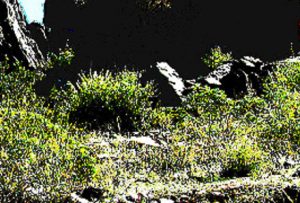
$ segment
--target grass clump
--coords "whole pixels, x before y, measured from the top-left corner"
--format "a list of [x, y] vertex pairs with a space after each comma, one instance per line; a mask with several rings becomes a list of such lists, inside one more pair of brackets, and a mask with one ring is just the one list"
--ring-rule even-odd
[[223, 64], [225, 62], [229, 61], [233, 59], [231, 53], [226, 53], [222, 52], [222, 51], [221, 47], [217, 46], [217, 47], [211, 49], [210, 52], [203, 57], [202, 56], [202, 60], [210, 69], [214, 70], [219, 66]]
[[246, 135], [244, 135], [239, 137], [234, 141], [227, 144], [224, 153], [224, 157], [225, 163], [223, 171], [221, 173], [221, 177], [241, 177], [254, 176], [259, 173], [262, 174], [261, 172], [265, 170], [264, 166], [266, 166], [268, 161], [265, 159], [266, 155], [264, 151], [259, 147], [257, 143]]
[[112, 124], [110, 127], [116, 130], [136, 130], [146, 126], [142, 124], [147, 124], [148, 112], [153, 104], [151, 98], [155, 97], [155, 90], [153, 84], [147, 83], [144, 87], [139, 81], [140, 74], [125, 70], [121, 72], [114, 74], [107, 72], [83, 74], [80, 75], [80, 80], [74, 85], [69, 82], [66, 90], [58, 91], [57, 89], [53, 89], [52, 94], [52, 98], [55, 108], [60, 109], [64, 108], [65, 113], [69, 115], [69, 122], [76, 123], [80, 126], [84, 126], [90, 129], [99, 129], [104, 127], [108, 124]]

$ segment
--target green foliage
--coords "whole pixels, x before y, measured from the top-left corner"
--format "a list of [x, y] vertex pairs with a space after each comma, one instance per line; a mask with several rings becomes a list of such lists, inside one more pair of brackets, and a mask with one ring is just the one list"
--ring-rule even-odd
[[[119, 73], [106, 72], [81, 74], [80, 79], [75, 85], [68, 83], [66, 89], [52, 88], [50, 103], [45, 103], [46, 99], [35, 94], [33, 85], [44, 76], [40, 73], [27, 70], [17, 61], [14, 67], [9, 67], [8, 61], [3, 61], [0, 66], [1, 77], [0, 84], [0, 175], [0, 202], [64, 202], [71, 192], [77, 192], [89, 186], [103, 189], [102, 202], [118, 202], [124, 194], [132, 194], [132, 191], [139, 192], [152, 190], [154, 195], [166, 196], [179, 194], [184, 189], [188, 195], [196, 188], [202, 188], [203, 183], [248, 176], [257, 179], [274, 174], [284, 174], [284, 163], [281, 159], [299, 161], [300, 143], [300, 62], [288, 62], [277, 64], [273, 75], [265, 81], [263, 94], [259, 96], [249, 95], [236, 100], [228, 98], [223, 90], [196, 85], [181, 107], [174, 108], [154, 106], [151, 99], [157, 95], [152, 82], [142, 85], [139, 81], [140, 74], [125, 70]], [[73, 55], [71, 51], [52, 58], [49, 62], [49, 68], [68, 65]], [[255, 191], [255, 195], [265, 198], [265, 193]], [[124, 131], [140, 130], [139, 134]], [[108, 135], [101, 130], [109, 131]], [[265, 187], [264, 192], [269, 190]]]
[[[26, 109], [4, 108], [0, 108], [0, 141], [1, 149], [0, 186], [2, 194], [7, 194], [3, 196], [1, 201], [28, 199], [39, 201], [47, 201], [55, 199], [60, 200], [67, 192], [76, 188], [90, 181], [93, 174], [93, 168], [90, 167], [94, 160], [89, 156], [79, 156], [77, 153], [86, 147], [81, 144], [81, 140], [75, 135], [79, 133], [69, 127], [67, 128], [56, 123], [52, 123], [45, 115], [34, 112], [31, 112]], [[40, 194], [32, 194], [31, 189], [41, 190]]]
[[[211, 140], [215, 140], [215, 148], [219, 150], [225, 156], [220, 156], [217, 160], [221, 165], [223, 169], [219, 175], [227, 177], [251, 174], [254, 176], [258, 176], [267, 171], [278, 170], [282, 167], [276, 157], [281, 156], [289, 157], [294, 160], [299, 154], [300, 135], [299, 114], [300, 110], [299, 89], [300, 66], [299, 62], [286, 62], [277, 65], [277, 68], [272, 76], [265, 82], [264, 93], [261, 97], [249, 95], [237, 100], [228, 99], [224, 92], [220, 90], [196, 85], [184, 104], [188, 112], [195, 116], [192, 122], [204, 130], [202, 135], [209, 136]], [[202, 168], [200, 171], [206, 171]], [[273, 160], [272, 164], [269, 160]]]
[[13, 68], [10, 66], [8, 62], [10, 59], [7, 58], [4, 62], [0, 62], [0, 103], [2, 107], [13, 106], [15, 107], [20, 106], [24, 101], [30, 109], [30, 103], [37, 103], [36, 100], [42, 100], [42, 98], [37, 98], [37, 97], [34, 91], [34, 85], [37, 81], [42, 79], [43, 75], [41, 72], [37, 71], [36, 72], [28, 70], [18, 61], [15, 61]]
[[225, 62], [229, 61], [233, 59], [231, 53], [223, 53], [220, 47], [218, 46], [216, 47], [211, 49], [209, 54], [206, 54], [202, 59], [205, 64], [211, 69], [213, 70], [217, 68], [217, 67], [221, 65]]
[[171, 129], [175, 127], [176, 129], [176, 125], [181, 123], [184, 119], [184, 118], [188, 116], [188, 114], [184, 108], [180, 107], [173, 108], [171, 107], [161, 107], [159, 108], [154, 108], [149, 115], [149, 120], [151, 129], [152, 128], [157, 128], [166, 130]]
[[265, 129], [268, 132], [265, 134], [273, 139], [291, 140], [293, 145], [299, 146], [300, 142], [300, 127], [299, 123], [300, 101], [300, 63], [299, 62], [295, 63], [287, 63], [279, 65], [277, 70], [274, 74], [268, 81], [265, 85], [266, 93], [263, 98], [268, 101], [269, 105], [266, 122], [268, 124]]
[[140, 74], [125, 70], [114, 75], [110, 71], [98, 73], [81, 74], [80, 78], [75, 87], [73, 84], [69, 83], [66, 90], [59, 91], [53, 88], [52, 97], [56, 109], [64, 109], [65, 113], [70, 114], [70, 121], [79, 124], [88, 124], [87, 128], [94, 129], [101, 128], [105, 124], [114, 123], [114, 129], [123, 130], [131, 130], [141, 128], [143, 123], [147, 123], [148, 112], [152, 104], [151, 97], [155, 97], [155, 91], [154, 87], [151, 83], [147, 83], [144, 87], [139, 81]]
[[224, 113], [228, 113], [230, 106], [232, 106], [233, 102], [234, 101], [230, 99], [226, 96], [225, 92], [216, 88], [211, 88], [207, 86], [202, 86], [198, 84], [196, 84], [193, 88], [193, 93], [188, 95], [186, 100], [183, 105], [187, 107], [187, 110], [194, 113], [194, 115], [199, 115], [209, 117], [220, 117]]
[[[1, 89], [0, 126], [0, 164], [0, 189], [1, 193], [0, 198], [0, 202], [16, 202], [23, 201], [38, 202], [63, 201], [66, 197], [69, 191], [76, 190], [82, 187], [82, 185], [90, 182], [94, 173], [94, 159], [89, 148], [83, 144], [85, 140], [81, 137], [82, 131], [67, 123], [67, 121], [62, 115], [55, 115], [54, 111], [45, 106], [45, 99], [36, 95], [33, 88], [36, 81], [42, 79], [42, 75], [28, 70], [18, 62], [15, 63], [15, 67], [9, 72], [5, 71], [11, 68], [6, 61], [1, 64], [1, 81], [0, 85]], [[84, 148], [86, 152], [82, 154]]]
[[233, 142], [228, 143], [224, 151], [224, 157], [223, 157], [225, 161], [224, 170], [221, 175], [223, 177], [244, 177], [261, 173], [261, 170], [264, 170], [264, 166], [268, 161], [265, 157], [265, 155], [256, 142], [250, 138], [246, 135], [240, 136]]
[[48, 66], [51, 67], [59, 66], [60, 67], [65, 67], [71, 65], [71, 63], [75, 56], [75, 54], [72, 48], [71, 48], [67, 45], [64, 49], [60, 49], [58, 55], [52, 52], [48, 53]]

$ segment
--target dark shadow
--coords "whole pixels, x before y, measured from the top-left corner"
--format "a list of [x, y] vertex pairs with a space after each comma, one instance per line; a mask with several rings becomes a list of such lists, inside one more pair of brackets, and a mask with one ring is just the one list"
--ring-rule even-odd
[[[207, 0], [203, 1], [195, 0], [173, 0], [172, 9], [157, 10], [153, 12], [146, 12], [138, 7], [134, 0], [111, 0], [107, 1], [91, 0], [84, 6], [76, 6], [73, 0], [47, 0], [45, 6], [45, 16], [44, 25], [52, 29], [48, 35], [49, 41], [49, 51], [57, 52], [59, 47], [64, 47], [68, 38], [71, 47], [73, 47], [77, 56], [72, 67], [68, 71], [57, 69], [51, 71], [45, 81], [41, 83], [37, 89], [39, 93], [46, 93], [57, 79], [76, 81], [77, 75], [81, 69], [88, 69], [92, 67], [95, 71], [116, 66], [121, 68], [125, 65], [147, 70], [143, 80], [157, 80], [158, 73], [149, 67], [159, 61], [167, 61], [185, 79], [195, 78], [200, 75], [206, 74], [208, 70], [201, 61], [201, 57], [216, 45], [220, 45], [224, 51], [231, 51], [236, 58], [246, 55], [258, 57], [265, 61], [281, 59], [290, 55], [290, 42], [294, 42], [294, 48], [299, 51], [299, 43], [297, 35], [297, 22], [300, 15], [299, 8], [300, 4], [296, 1], [279, 0], [275, 1], [267, 0], [263, 1], [259, 0], [246, 1], [230, 0], [226, 1], [218, 0]], [[174, 105], [180, 102], [163, 77], [158, 80], [164, 105]]]

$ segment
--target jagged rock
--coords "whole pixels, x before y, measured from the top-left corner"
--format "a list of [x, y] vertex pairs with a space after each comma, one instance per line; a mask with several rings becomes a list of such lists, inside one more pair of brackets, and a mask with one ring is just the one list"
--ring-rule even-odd
[[270, 74], [274, 65], [270, 63], [265, 64], [259, 59], [247, 56], [246, 56], [238, 60], [233, 60], [222, 65], [212, 72], [196, 81], [196, 82], [213, 87], [217, 87], [225, 91], [229, 97], [237, 98], [246, 94], [252, 91], [258, 95], [262, 93], [263, 87], [263, 79]]
[[[43, 67], [45, 63], [44, 58], [40, 51], [38, 46], [35, 41], [31, 37], [30, 39], [28, 31], [26, 28], [26, 22], [23, 14], [19, 4], [16, 0], [0, 0], [0, 61], [4, 60], [6, 55], [11, 59], [17, 59], [23, 62], [23, 65], [31, 69], [37, 69]], [[15, 60], [11, 60], [12, 62]]]
[[251, 91], [257, 94], [261, 94], [263, 89], [263, 79], [270, 74], [274, 65], [271, 63], [264, 63], [259, 59], [247, 56], [246, 56], [238, 60], [233, 60], [225, 63], [216, 68], [216, 69], [207, 75], [196, 80], [183, 80], [176, 71], [166, 63], [164, 62], [157, 63], [156, 67], [168, 80], [169, 84], [174, 90], [180, 99], [184, 100], [187, 94], [191, 92], [194, 84], [199, 83], [203, 85], [207, 85], [214, 88], [217, 87], [225, 91], [229, 97], [237, 98], [244, 95], [249, 93]]
[[166, 77], [168, 78], [169, 83], [173, 88], [176, 93], [179, 97], [182, 97], [182, 92], [184, 91], [185, 87], [185, 85], [182, 78], [181, 78], [177, 72], [166, 63], [164, 62], [158, 62], [156, 66], [161, 74]]
[[81, 197], [79, 197], [81, 196], [75, 193], [72, 193], [70, 196], [70, 197], [67, 202], [70, 201], [68, 202], [79, 203], [91, 203], [91, 202]]

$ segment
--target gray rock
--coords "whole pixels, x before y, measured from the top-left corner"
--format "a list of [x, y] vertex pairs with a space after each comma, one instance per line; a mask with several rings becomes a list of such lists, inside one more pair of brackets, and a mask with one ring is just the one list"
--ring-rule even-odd
[[12, 63], [14, 58], [24, 63], [22, 64], [31, 69], [37, 69], [45, 65], [45, 61], [43, 56], [39, 49], [38, 45], [36, 43], [29, 35], [26, 25], [25, 17], [17, 0], [0, 0], [0, 61], [4, 60], [6, 54], [10, 58]]
[[164, 62], [157, 63], [156, 67], [162, 75], [166, 77], [170, 86], [174, 89], [174, 91], [179, 98], [183, 101], [186, 97], [192, 90], [193, 84], [199, 83], [203, 85], [207, 85], [213, 88], [219, 88], [225, 91], [227, 95], [232, 98], [238, 98], [248, 93], [253, 92], [258, 95], [262, 93], [263, 89], [263, 79], [270, 74], [273, 68], [274, 64], [272, 63], [264, 63], [259, 59], [247, 56], [245, 56], [238, 60], [233, 60], [225, 63], [216, 68], [216, 69], [207, 75], [196, 80], [183, 80], [176, 71], [176, 70]]
[[158, 62], [156, 66], [161, 74], [167, 78], [169, 83], [172, 87], [177, 95], [180, 97], [182, 97], [182, 94], [185, 88], [185, 84], [184, 84], [183, 80], [176, 71], [176, 70], [171, 67], [165, 62]]
[[215, 70], [210, 73], [205, 77], [203, 77], [195, 82], [213, 87], [217, 87], [225, 91], [228, 96], [234, 98], [238, 98], [242, 96], [251, 92], [251, 91], [258, 95], [262, 93], [263, 87], [263, 79], [271, 73], [273, 67], [273, 63], [264, 63], [259, 59], [247, 56], [245, 56], [238, 60], [233, 60], [226, 63], [220, 66]]

